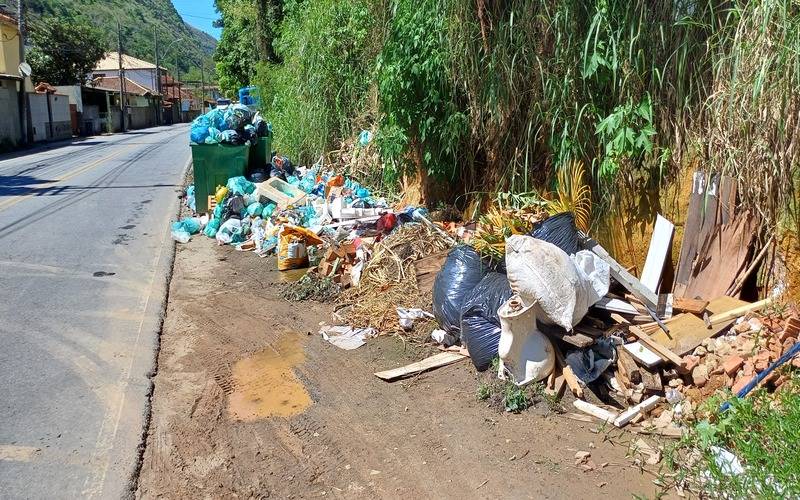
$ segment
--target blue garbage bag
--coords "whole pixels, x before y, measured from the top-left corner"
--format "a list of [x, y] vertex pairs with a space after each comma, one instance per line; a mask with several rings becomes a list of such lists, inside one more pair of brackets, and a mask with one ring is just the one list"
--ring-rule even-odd
[[254, 192], [256, 188], [255, 184], [249, 181], [243, 176], [236, 176], [238, 177], [233, 177], [228, 180], [227, 185], [229, 192], [235, 195], [242, 195], [249, 194]]
[[203, 144], [208, 136], [211, 125], [211, 121], [204, 114], [196, 118], [192, 123], [190, 129], [190, 141], [197, 144]]
[[258, 201], [247, 206], [247, 214], [250, 216], [261, 216], [263, 212], [264, 206], [260, 203]]

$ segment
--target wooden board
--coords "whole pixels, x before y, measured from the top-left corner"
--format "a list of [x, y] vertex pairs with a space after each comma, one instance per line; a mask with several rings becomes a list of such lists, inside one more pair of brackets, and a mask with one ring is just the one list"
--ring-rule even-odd
[[634, 335], [648, 348], [653, 351], [665, 360], [670, 362], [678, 366], [682, 366], [683, 360], [668, 348], [658, 342], [635, 326], [629, 327], [629, 331]]
[[674, 225], [668, 220], [659, 214], [656, 220], [651, 238], [647, 256], [644, 265], [640, 280], [642, 284], [653, 292], [658, 293], [660, 283], [665, 261], [671, 247], [674, 230]]
[[680, 312], [686, 312], [698, 315], [702, 315], [705, 311], [709, 303], [708, 300], [683, 298], [675, 298], [673, 302], [673, 309]]
[[754, 217], [745, 212], [729, 223], [716, 229], [710, 234], [705, 243], [698, 251], [698, 256], [685, 292], [684, 297], [708, 299], [724, 295], [734, 282], [739, 274], [747, 265], [751, 247], [754, 238], [757, 225]]
[[377, 377], [387, 381], [393, 381], [405, 377], [417, 374], [429, 370], [451, 364], [468, 358], [458, 353], [452, 352], [444, 352], [429, 357], [421, 361], [417, 362], [399, 368], [373, 373]]
[[[669, 324], [670, 333], [668, 334], [660, 330], [650, 333], [653, 339], [681, 356], [688, 354], [698, 346], [705, 339], [716, 335], [729, 326], [733, 321], [716, 324], [712, 329], [708, 329], [703, 319], [690, 313], [683, 313], [673, 317]], [[709, 302], [706, 310], [711, 314], [718, 314], [748, 304], [744, 301], [731, 297], [723, 296]]]
[[737, 190], [737, 182], [735, 178], [723, 175], [720, 182], [719, 211], [719, 219], [722, 224], [726, 224], [735, 217]]
[[434, 282], [437, 275], [446, 260], [448, 251], [442, 252], [425, 257], [414, 262], [416, 276], [418, 288], [421, 292], [428, 292], [432, 291]]
[[697, 246], [697, 255], [699, 259], [704, 256], [703, 247], [709, 240], [710, 236], [717, 226], [717, 215], [719, 196], [719, 184], [720, 178], [719, 174], [711, 174], [709, 177], [708, 186], [704, 200], [705, 206], [703, 213], [703, 221], [698, 235]]
[[675, 281], [674, 292], [676, 296], [682, 296], [689, 279], [696, 251], [698, 233], [702, 224], [702, 209], [706, 183], [706, 175], [702, 172], [695, 172], [693, 175], [693, 185], [688, 207], [686, 220], [684, 227], [678, 266], [675, 277]]

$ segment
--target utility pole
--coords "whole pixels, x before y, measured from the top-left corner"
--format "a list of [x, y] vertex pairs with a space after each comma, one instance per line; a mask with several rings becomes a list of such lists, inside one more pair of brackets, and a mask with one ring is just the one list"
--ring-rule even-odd
[[205, 113], [205, 96], [204, 73], [204, 62], [205, 61], [201, 62], [201, 113]]
[[119, 74], [120, 94], [119, 92], [120, 99], [121, 121], [121, 132], [126, 132], [126, 109], [124, 91], [124, 89], [123, 53], [122, 38], [121, 26], [118, 20], [118, 62]]
[[178, 55], [176, 52], [175, 57], [175, 63], [177, 79], [174, 83], [177, 83], [178, 89], [178, 94], [179, 116], [179, 122], [183, 124], [182, 105], [181, 83], [180, 80], [180, 68], [178, 64]]
[[161, 80], [161, 74], [159, 64], [159, 52], [158, 41], [157, 28], [153, 27], [154, 35], [155, 59], [155, 78], [156, 76], [155, 88], [162, 101], [157, 114], [157, 124], [160, 125], [162, 124], [163, 115], [163, 100]]
[[[27, 98], [25, 85], [27, 77], [21, 74], [22, 78], [20, 82], [20, 89], [18, 97], [20, 116], [21, 136], [23, 145], [29, 142], [27, 111]], [[19, 59], [21, 65], [25, 60], [25, 40], [24, 33], [23, 0], [17, 0], [17, 15], [19, 38]]]

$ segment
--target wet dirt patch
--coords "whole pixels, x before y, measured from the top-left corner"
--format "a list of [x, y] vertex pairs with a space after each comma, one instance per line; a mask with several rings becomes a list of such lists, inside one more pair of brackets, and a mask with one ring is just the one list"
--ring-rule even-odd
[[311, 397], [303, 384], [294, 373], [294, 368], [303, 362], [305, 357], [299, 334], [290, 332], [274, 345], [237, 362], [232, 369], [234, 390], [228, 397], [228, 417], [236, 421], [250, 422], [275, 416], [286, 417], [297, 415], [306, 410], [312, 403]]

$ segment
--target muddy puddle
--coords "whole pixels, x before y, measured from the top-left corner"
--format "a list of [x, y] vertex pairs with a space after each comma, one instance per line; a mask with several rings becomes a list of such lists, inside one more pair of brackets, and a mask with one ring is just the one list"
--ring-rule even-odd
[[230, 418], [237, 421], [249, 422], [270, 417], [287, 417], [299, 414], [311, 405], [312, 401], [308, 392], [302, 383], [293, 372], [294, 367], [303, 362], [305, 357], [300, 334], [292, 333], [286, 335], [274, 345], [236, 363], [232, 370], [234, 390], [228, 397], [228, 413]]

